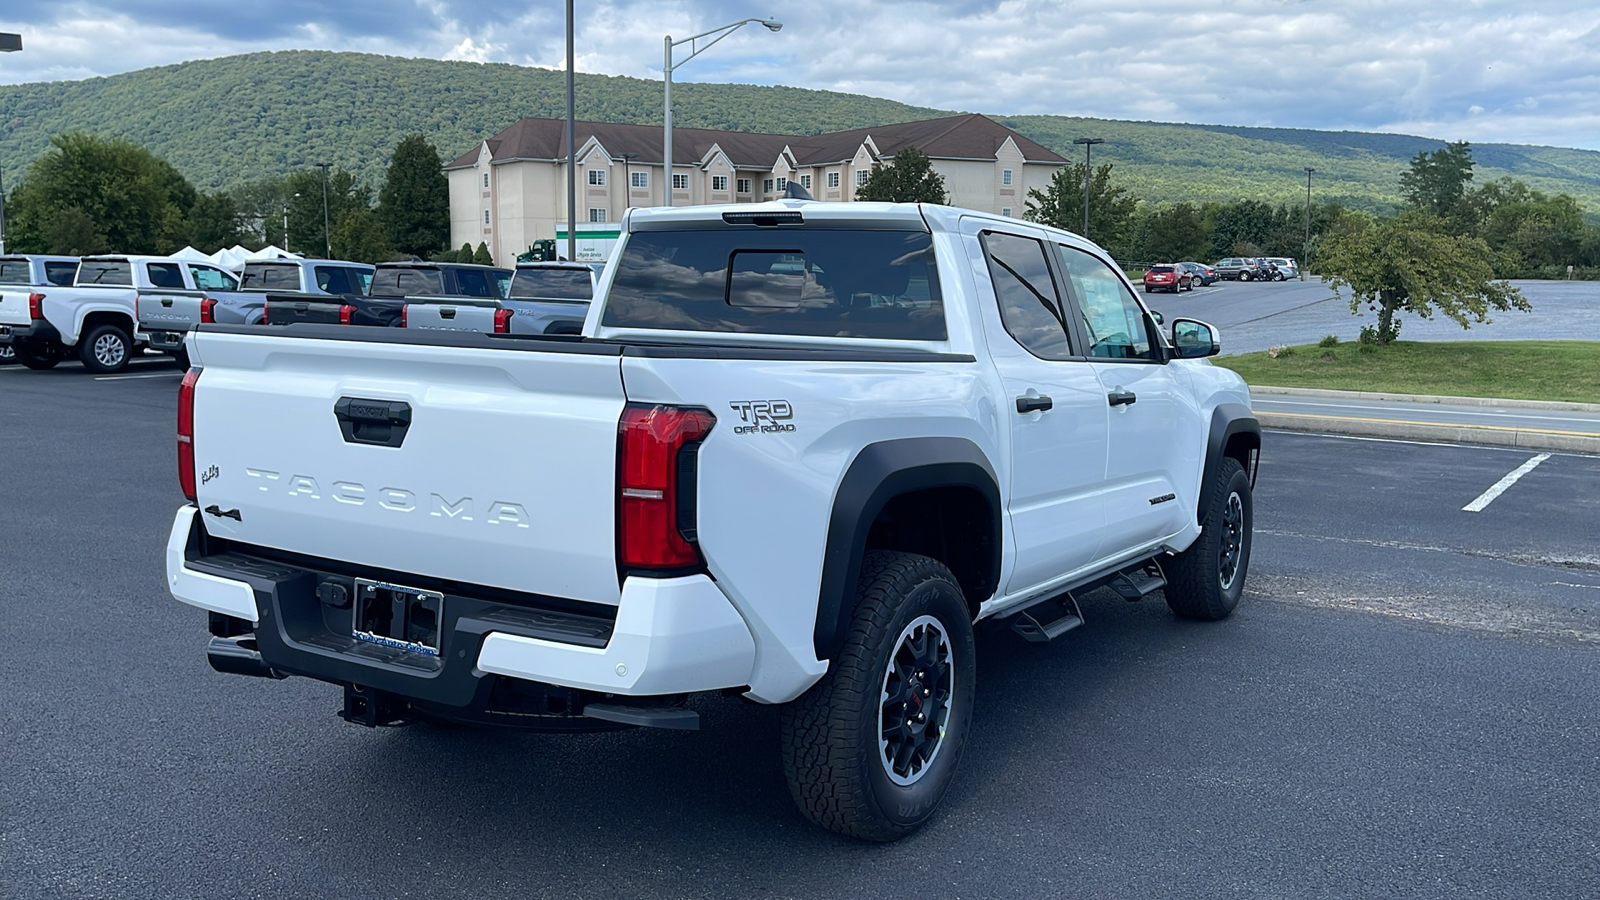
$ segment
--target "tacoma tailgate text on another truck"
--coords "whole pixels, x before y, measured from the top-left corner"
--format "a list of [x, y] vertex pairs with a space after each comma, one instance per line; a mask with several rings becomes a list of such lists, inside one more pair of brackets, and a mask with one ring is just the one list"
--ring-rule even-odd
[[1220, 620], [1240, 599], [1251, 553], [1252, 479], [1261, 439], [1242, 380], [1205, 359], [1220, 348], [1213, 328], [1181, 317], [1164, 336], [1118, 267], [1098, 248], [1071, 234], [1012, 219], [932, 205], [783, 202], [630, 211], [580, 338], [294, 326], [275, 336], [223, 324], [199, 326], [178, 406], [180, 479], [193, 504], [179, 510], [167, 547], [167, 576], [174, 597], [210, 612], [210, 661], [217, 670], [269, 677], [302, 675], [343, 686], [342, 716], [369, 726], [426, 717], [560, 729], [621, 724], [698, 727], [686, 696], [718, 691], [781, 707], [781, 756], [794, 800], [811, 821], [844, 834], [885, 841], [910, 833], [933, 813], [953, 775], [973, 716], [976, 620], [1001, 620], [1027, 641], [1051, 641], [1084, 622], [1077, 595], [1103, 585], [1132, 600], [1160, 590], [1177, 616]]

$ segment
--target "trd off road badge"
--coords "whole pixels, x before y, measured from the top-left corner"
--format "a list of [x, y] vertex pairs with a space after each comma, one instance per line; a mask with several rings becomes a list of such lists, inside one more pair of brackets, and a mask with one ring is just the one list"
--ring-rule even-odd
[[729, 405], [734, 410], [738, 412], [743, 424], [733, 428], [735, 434], [777, 433], [796, 432], [796, 426], [790, 422], [794, 415], [793, 406], [786, 400], [758, 400], [756, 401], [731, 401]]

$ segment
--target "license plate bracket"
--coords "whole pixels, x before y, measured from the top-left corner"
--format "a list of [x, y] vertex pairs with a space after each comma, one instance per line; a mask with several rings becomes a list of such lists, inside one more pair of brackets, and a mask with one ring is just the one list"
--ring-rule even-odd
[[443, 601], [443, 595], [438, 592], [358, 578], [355, 582], [355, 596], [352, 605], [352, 636], [357, 640], [390, 648], [436, 658], [440, 657]]

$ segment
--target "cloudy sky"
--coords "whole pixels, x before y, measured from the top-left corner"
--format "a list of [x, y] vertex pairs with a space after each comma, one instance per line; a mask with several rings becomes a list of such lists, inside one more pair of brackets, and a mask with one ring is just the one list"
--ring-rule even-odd
[[[757, 0], [576, 0], [579, 71], [660, 78], [662, 35], [684, 36], [748, 16], [773, 16], [785, 22], [780, 34], [749, 26], [675, 73], [676, 80], [776, 84], [862, 93], [932, 107], [1006, 114], [1045, 113], [1132, 120], [1397, 132], [1454, 140], [1524, 143], [1600, 149], [1600, 11], [1593, 0], [1314, 0], [927, 0], [923, 2], [819, 0], [787, 4]], [[0, 30], [24, 34], [25, 52], [0, 56], [0, 84], [82, 78], [183, 61], [267, 49], [335, 49], [420, 57], [560, 66], [563, 59], [563, 4], [552, 0], [345, 0], [341, 2], [220, 0], [6, 0], [0, 7]]]

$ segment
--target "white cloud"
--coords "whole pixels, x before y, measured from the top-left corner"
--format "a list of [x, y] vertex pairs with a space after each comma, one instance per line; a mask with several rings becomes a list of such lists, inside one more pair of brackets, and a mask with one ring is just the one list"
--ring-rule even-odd
[[[1499, 0], [1427, 5], [1371, 0], [1240, 0], [1210, 9], [1175, 0], [890, 0], [872, 4], [827, 0], [772, 10], [718, 0], [588, 0], [578, 5], [577, 64], [582, 71], [660, 78], [662, 35], [681, 36], [754, 14], [773, 13], [786, 21], [781, 34], [745, 27], [677, 72], [676, 80], [745, 81], [857, 92], [943, 109], [1282, 127], [1408, 131], [1439, 138], [1540, 143], [1600, 149], [1600, 23], [1590, 3], [1577, 0]], [[84, 4], [34, 14], [44, 22], [27, 30], [28, 50], [0, 61], [0, 82], [75, 78], [194, 58], [290, 47], [367, 50], [402, 55], [560, 66], [564, 59], [562, 5], [488, 0], [417, 0], [411, 12], [354, 0], [352, 10], [291, 2], [284, 25], [261, 37], [196, 16], [192, 22], [134, 12], [112, 13]], [[229, 6], [218, 3], [210, 18], [226, 22]]]

